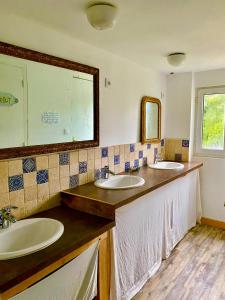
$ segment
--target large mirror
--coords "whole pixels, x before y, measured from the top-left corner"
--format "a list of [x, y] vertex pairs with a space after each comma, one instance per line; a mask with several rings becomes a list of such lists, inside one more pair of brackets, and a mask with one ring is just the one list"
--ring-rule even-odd
[[161, 103], [159, 99], [146, 96], [142, 98], [141, 109], [141, 139], [142, 143], [159, 143], [161, 139]]
[[0, 158], [6, 158], [45, 153], [56, 151], [65, 151], [79, 148], [99, 146], [99, 109], [98, 105], [99, 101], [99, 69], [40, 53], [0, 42], [0, 152]]

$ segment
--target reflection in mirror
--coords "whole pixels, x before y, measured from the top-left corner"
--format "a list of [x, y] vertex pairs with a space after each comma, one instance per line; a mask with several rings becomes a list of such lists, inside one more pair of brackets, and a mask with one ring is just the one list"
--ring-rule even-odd
[[159, 99], [149, 97], [145, 96], [142, 100], [141, 119], [141, 137], [142, 143], [156, 143], [160, 142], [161, 136], [161, 104]]
[[1, 54], [0, 57], [0, 103], [0, 148], [60, 143], [90, 140], [94, 140], [94, 115], [93, 86], [93, 75], [32, 61]]

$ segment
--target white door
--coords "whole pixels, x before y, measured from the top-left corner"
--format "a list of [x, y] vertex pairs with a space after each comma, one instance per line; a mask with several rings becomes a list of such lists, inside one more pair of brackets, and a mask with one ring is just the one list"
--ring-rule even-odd
[[18, 103], [8, 105], [8, 104], [0, 104], [0, 148], [14, 147], [19, 146], [24, 146], [26, 141], [26, 120], [24, 112], [26, 108], [24, 99], [23, 76], [23, 68], [19, 67], [0, 62], [0, 93], [9, 93], [18, 99]]

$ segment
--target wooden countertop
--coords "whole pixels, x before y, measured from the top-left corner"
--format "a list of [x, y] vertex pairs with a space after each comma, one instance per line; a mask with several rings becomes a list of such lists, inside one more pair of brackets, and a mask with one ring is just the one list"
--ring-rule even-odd
[[79, 210], [88, 212], [96, 215], [103, 216], [109, 218], [114, 219], [115, 215], [115, 209], [127, 204], [132, 201], [180, 177], [184, 176], [190, 172], [201, 167], [204, 164], [196, 162], [190, 162], [186, 163], [183, 163], [185, 167], [181, 170], [159, 170], [150, 168], [146, 166], [141, 168], [136, 172], [132, 172], [132, 175], [139, 175], [145, 179], [145, 184], [140, 187], [132, 189], [116, 190], [102, 189], [95, 186], [93, 182], [83, 185], [77, 187], [72, 189], [67, 190], [61, 193], [62, 194], [63, 202], [70, 207]]
[[73, 251], [79, 248], [110, 229], [115, 226], [114, 221], [80, 212], [61, 206], [37, 214], [31, 217], [37, 217], [52, 218], [61, 221], [64, 225], [64, 232], [60, 239], [50, 246], [38, 252], [19, 258], [12, 259], [10, 260], [0, 261], [0, 295], [13, 287], [20, 282], [23, 281], [57, 261]]

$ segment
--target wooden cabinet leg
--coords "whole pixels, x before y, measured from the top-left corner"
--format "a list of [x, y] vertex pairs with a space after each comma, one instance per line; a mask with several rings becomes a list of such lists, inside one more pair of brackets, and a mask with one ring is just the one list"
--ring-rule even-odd
[[98, 279], [98, 299], [101, 300], [109, 300], [110, 290], [110, 276], [111, 260], [110, 239], [110, 234], [108, 231], [100, 241], [99, 250], [99, 258]]

